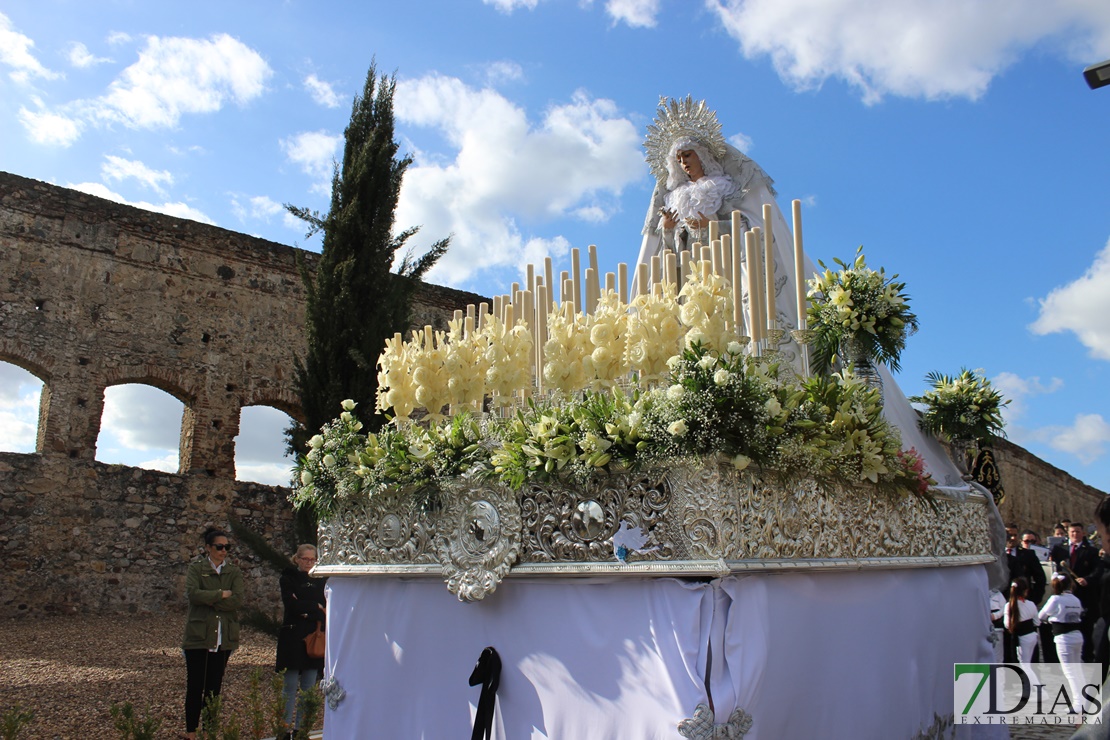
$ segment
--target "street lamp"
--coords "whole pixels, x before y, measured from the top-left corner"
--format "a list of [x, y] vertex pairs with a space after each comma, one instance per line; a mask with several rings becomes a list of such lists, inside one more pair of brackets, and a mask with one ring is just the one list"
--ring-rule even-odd
[[1083, 73], [1087, 83], [1091, 89], [1096, 89], [1105, 86], [1110, 85], [1110, 60], [1108, 60], [1085, 68]]

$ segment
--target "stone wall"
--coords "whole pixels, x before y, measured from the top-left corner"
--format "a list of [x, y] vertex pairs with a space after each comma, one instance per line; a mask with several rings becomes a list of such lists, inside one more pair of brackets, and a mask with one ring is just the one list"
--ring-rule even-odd
[[1038, 533], [1042, 543], [1051, 535], [1054, 524], [1062, 520], [1080, 521], [1090, 526], [1093, 522], [1093, 510], [1107, 494], [1087, 484], [1033, 455], [1023, 448], [1004, 440], [995, 443], [996, 457], [1006, 497], [999, 509], [1004, 522], [1013, 522], [1021, 529], [1032, 529]]
[[[317, 254], [199, 223], [156, 214], [10, 174], [0, 173], [0, 359], [30, 371], [44, 382], [35, 454], [0, 453], [0, 550], [8, 566], [0, 570], [0, 615], [73, 611], [156, 611], [180, 607], [184, 563], [198, 553], [199, 534], [210, 524], [226, 528], [230, 514], [254, 523], [282, 549], [293, 546], [288, 490], [234, 481], [235, 442], [242, 406], [268, 405], [300, 418], [299, 404], [292, 382], [293, 357], [304, 352], [304, 299], [297, 258], [314, 267]], [[184, 403], [178, 474], [170, 475], [95, 462], [105, 388], [124, 383], [146, 383], [166, 391]], [[415, 322], [443, 328], [452, 311], [481, 300], [480, 296], [426, 285], [418, 292]], [[276, 581], [256, 564], [244, 560], [262, 603], [277, 596]]]

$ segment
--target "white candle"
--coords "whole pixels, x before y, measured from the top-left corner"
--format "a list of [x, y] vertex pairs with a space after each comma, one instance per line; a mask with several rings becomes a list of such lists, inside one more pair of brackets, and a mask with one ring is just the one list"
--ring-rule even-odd
[[549, 293], [546, 285], [541, 284], [537, 286], [537, 304], [539, 308], [537, 319], [536, 364], [536, 385], [539, 392], [543, 392], [543, 371], [545, 358], [544, 353], [544, 347], [547, 337], [547, 312], [546, 308], [549, 304]]
[[660, 255], [652, 255], [651, 261], [650, 274], [650, 284], [653, 289], [655, 285], [659, 284], [662, 278], [662, 263]]
[[678, 268], [677, 261], [677, 256], [675, 253], [668, 251], [665, 256], [665, 263], [664, 272], [666, 282], [674, 286], [677, 286], [677, 272]]
[[600, 280], [601, 273], [598, 262], [597, 249], [596, 245], [592, 244], [588, 246], [588, 253], [589, 267], [593, 269], [595, 274]]
[[643, 295], [650, 295], [651, 292], [649, 280], [648, 265], [639, 262], [636, 269], [636, 283], [638, 294]]
[[775, 259], [773, 241], [773, 230], [772, 226], [773, 210], [771, 204], [763, 204], [764, 226], [764, 267], [766, 279], [766, 301], [767, 313], [765, 319], [769, 330], [777, 329], [776, 285], [775, 280]]
[[747, 231], [745, 235], [745, 251], [747, 274], [748, 308], [748, 330], [753, 343], [759, 342], [760, 334], [759, 311], [758, 307], [759, 299], [758, 257], [756, 247], [756, 235], [754, 231]]
[[[561, 271], [560, 276], [560, 304], [564, 303], [572, 299], [573, 285], [569, 278], [569, 271]], [[570, 286], [569, 290], [567, 286]]]
[[484, 302], [478, 305], [478, 319], [477, 327], [480, 332], [484, 328], [490, 307], [488, 303]]
[[597, 279], [597, 275], [593, 267], [588, 267], [585, 272], [585, 297], [586, 301], [585, 308], [586, 315], [593, 315], [596, 306], [595, 297], [595, 291]]
[[743, 321], [743, 315], [742, 262], [740, 241], [738, 238], [731, 246], [731, 282], [733, 294], [733, 320], [734, 328], [738, 336], [743, 336], [745, 333]]
[[797, 327], [803, 330], [807, 328], [807, 311], [808, 307], [802, 230], [801, 209], [801, 200], [792, 200], [795, 274], [796, 296], [796, 307], [798, 319]]
[[548, 287], [547, 296], [547, 303], [546, 310], [549, 314], [553, 308], [554, 295], [553, 268], [553, 262], [551, 257], [545, 257], [544, 264], [544, 274], [545, 280], [544, 284]]
[[620, 303], [627, 306], [628, 300], [628, 265], [622, 262], [618, 264], [618, 282]]
[[605, 275], [605, 291], [616, 293], [617, 287], [616, 278], [616, 274], [612, 272], [607, 272]]
[[577, 248], [572, 248], [571, 253], [572, 258], [571, 277], [573, 289], [573, 298], [575, 306], [582, 306], [581, 266], [580, 261], [580, 250]]
[[718, 221], [715, 219], [709, 221], [708, 228], [708, 240], [711, 244], [716, 240], [720, 238], [720, 226]]
[[683, 250], [679, 255], [681, 268], [677, 288], [680, 291], [691, 273], [691, 264], [693, 260], [691, 252], [687, 250]]
[[723, 263], [722, 275], [731, 279], [732, 269], [732, 241], [730, 235], [726, 234], [721, 236], [721, 241], [723, 257]]

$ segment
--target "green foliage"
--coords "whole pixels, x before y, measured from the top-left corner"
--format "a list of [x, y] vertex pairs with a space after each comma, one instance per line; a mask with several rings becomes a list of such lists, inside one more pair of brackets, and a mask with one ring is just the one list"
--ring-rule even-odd
[[153, 740], [162, 724], [162, 719], [153, 717], [148, 707], [145, 718], [138, 718], [130, 702], [125, 702], [121, 705], [115, 704], [110, 707], [110, 712], [115, 728], [119, 733], [120, 740]]
[[269, 724], [269, 732], [276, 738], [282, 737], [287, 730], [284, 717], [286, 704], [283, 688], [285, 669], [274, 674], [270, 680], [270, 695], [269, 700], [266, 704], [267, 710], [267, 717]]
[[322, 714], [323, 708], [323, 697], [317, 686], [313, 686], [307, 690], [299, 690], [297, 697], [300, 720], [300, 727], [294, 734], [294, 740], [308, 740], [312, 728], [316, 725]]
[[900, 370], [900, 356], [906, 345], [906, 338], [918, 329], [917, 316], [910, 311], [904, 283], [896, 281], [897, 274], [888, 278], [882, 268], [877, 271], [867, 267], [861, 246], [853, 263], [849, 265], [839, 259], [833, 260], [841, 269], [834, 273], [821, 262], [817, 263], [824, 269], [823, 273], [808, 281], [810, 302], [807, 314], [809, 325], [815, 335], [813, 342], [813, 369], [818, 374], [827, 373], [839, 350], [851, 343], [871, 361], [885, 363], [894, 371]]
[[4, 711], [0, 716], [0, 734], [3, 740], [16, 740], [24, 728], [32, 722], [34, 717], [34, 712], [30, 710], [24, 710], [21, 706], [17, 704]]
[[207, 696], [202, 713], [197, 735], [198, 740], [221, 740], [223, 719], [222, 715], [223, 705], [222, 696], [212, 694]]
[[260, 740], [266, 735], [267, 721], [266, 705], [263, 696], [263, 674], [261, 668], [256, 668], [251, 671], [249, 678], [249, 689], [246, 702], [246, 729], [249, 740]]
[[1010, 403], [980, 372], [963, 369], [960, 374], [954, 377], [931, 371], [926, 378], [933, 387], [923, 395], [911, 397], [909, 401], [922, 404], [926, 407], [919, 422], [921, 429], [932, 436], [948, 440], [961, 440], [988, 443], [995, 437], [1004, 435], [1004, 422], [1001, 414], [1004, 407]]
[[[290, 449], [303, 455], [308, 437], [334, 417], [342, 400], [350, 397], [367, 409], [375, 409], [377, 378], [374, 365], [387, 338], [408, 328], [412, 295], [417, 284], [448, 248], [448, 239], [440, 241], [418, 259], [409, 250], [401, 260], [396, 275], [392, 271], [395, 255], [418, 230], [410, 227], [394, 234], [395, 211], [404, 174], [413, 159], [397, 155], [399, 147], [394, 138], [394, 110], [395, 76], [378, 75], [375, 64], [371, 64], [362, 93], [355, 97], [345, 136], [343, 159], [334, 170], [330, 210], [325, 216], [286, 204], [289, 212], [307, 222], [310, 232], [323, 232], [322, 251], [314, 275], [302, 264], [302, 277], [306, 291], [307, 356], [296, 361], [295, 376], [304, 419], [290, 431]], [[371, 413], [365, 421], [375, 429], [382, 420]]]

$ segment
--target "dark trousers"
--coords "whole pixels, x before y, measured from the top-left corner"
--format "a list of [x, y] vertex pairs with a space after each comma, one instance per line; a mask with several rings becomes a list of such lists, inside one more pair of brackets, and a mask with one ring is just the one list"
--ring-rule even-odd
[[186, 732], [196, 732], [204, 704], [210, 696], [219, 695], [230, 651], [223, 650], [212, 652], [206, 649], [184, 649], [187, 672], [187, 683], [185, 703]]

